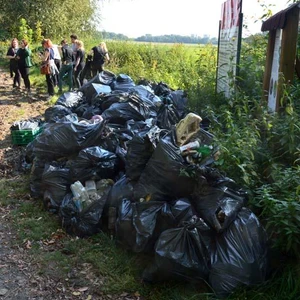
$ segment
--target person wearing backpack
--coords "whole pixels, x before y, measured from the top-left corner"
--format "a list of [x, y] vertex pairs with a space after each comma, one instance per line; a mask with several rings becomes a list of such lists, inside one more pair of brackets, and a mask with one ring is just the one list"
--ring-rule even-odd
[[73, 56], [73, 51], [72, 47], [69, 46], [67, 40], [65, 39], [61, 41], [62, 62], [62, 64], [61, 69], [60, 69], [58, 77], [58, 81], [59, 93], [62, 93], [63, 79], [66, 76], [69, 88], [69, 91], [72, 91], [73, 83], [73, 62], [72, 64]]
[[103, 68], [106, 61], [109, 62], [110, 60], [107, 47], [105, 42], [101, 42], [99, 45], [92, 48], [91, 53], [93, 56], [91, 68], [93, 77], [97, 75], [99, 73], [103, 71]]

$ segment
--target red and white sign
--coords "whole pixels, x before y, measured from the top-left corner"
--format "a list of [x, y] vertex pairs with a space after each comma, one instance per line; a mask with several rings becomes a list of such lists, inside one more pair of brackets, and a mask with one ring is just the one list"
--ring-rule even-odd
[[239, 26], [239, 15], [241, 12], [241, 0], [228, 0], [222, 4], [221, 21], [221, 30], [228, 29]]
[[228, 0], [222, 4], [221, 11], [220, 29], [219, 36], [218, 61], [217, 84], [217, 92], [223, 92], [227, 99], [232, 94], [234, 86], [235, 78], [237, 71], [237, 65], [239, 58], [239, 53], [238, 49], [240, 44], [240, 34], [241, 26], [240, 22], [242, 6], [242, 0]]

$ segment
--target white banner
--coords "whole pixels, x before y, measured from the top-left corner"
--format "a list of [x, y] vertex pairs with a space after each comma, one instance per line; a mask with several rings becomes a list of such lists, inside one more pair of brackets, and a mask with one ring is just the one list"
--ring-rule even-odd
[[230, 97], [234, 88], [234, 85], [237, 67], [238, 55], [238, 49], [240, 33], [240, 16], [241, 12], [242, 0], [228, 0], [222, 4], [221, 13], [221, 20], [219, 37], [218, 60], [217, 85], [217, 92], [224, 92], [226, 97]]

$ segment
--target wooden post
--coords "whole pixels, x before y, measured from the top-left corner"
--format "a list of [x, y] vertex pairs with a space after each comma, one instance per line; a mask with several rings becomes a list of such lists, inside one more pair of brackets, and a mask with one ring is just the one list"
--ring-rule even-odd
[[276, 101], [277, 106], [275, 107], [277, 112], [279, 108], [279, 102], [282, 96], [283, 92], [283, 83], [289, 84], [292, 83], [294, 77], [296, 52], [298, 32], [299, 14], [299, 9], [300, 8], [296, 7], [290, 11], [286, 19], [286, 24], [284, 28], [283, 27], [281, 46], [281, 54], [279, 70], [280, 78], [278, 86], [278, 91]]

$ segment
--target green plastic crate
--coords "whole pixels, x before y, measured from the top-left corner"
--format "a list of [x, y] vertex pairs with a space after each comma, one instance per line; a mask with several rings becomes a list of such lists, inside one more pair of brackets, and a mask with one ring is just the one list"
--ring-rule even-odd
[[17, 145], [26, 145], [28, 144], [35, 139], [35, 138], [42, 130], [42, 128], [41, 127], [37, 127], [39, 128], [28, 130], [11, 130], [12, 144]]

